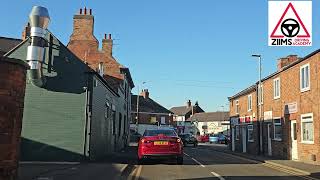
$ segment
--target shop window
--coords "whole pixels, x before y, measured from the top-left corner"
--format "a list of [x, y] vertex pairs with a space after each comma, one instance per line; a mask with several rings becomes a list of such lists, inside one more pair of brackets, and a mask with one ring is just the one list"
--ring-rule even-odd
[[282, 139], [282, 129], [281, 118], [276, 118], [273, 120], [274, 128], [274, 140], [276, 140], [281, 141]]
[[240, 136], [240, 130], [239, 126], [235, 126], [236, 134], [236, 140], [239, 140]]
[[249, 125], [247, 126], [248, 136], [248, 142], [254, 142], [253, 126], [254, 125]]
[[314, 141], [314, 131], [313, 118], [313, 114], [311, 113], [309, 114], [307, 114], [301, 115], [301, 133], [302, 137], [301, 138], [303, 143], [313, 143]]

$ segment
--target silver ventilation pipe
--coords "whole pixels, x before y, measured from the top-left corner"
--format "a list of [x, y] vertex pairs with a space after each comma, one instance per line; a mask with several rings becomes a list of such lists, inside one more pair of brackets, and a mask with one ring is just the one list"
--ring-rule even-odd
[[50, 19], [48, 11], [46, 8], [39, 6], [34, 6], [31, 11], [31, 12], [29, 16], [29, 20], [31, 28], [30, 35], [31, 39], [31, 43], [28, 47], [27, 54], [27, 60], [30, 67], [29, 74], [29, 79], [32, 83], [33, 84], [39, 87], [41, 87], [44, 85], [44, 81], [42, 69], [42, 64], [44, 60], [45, 56], [44, 58], [45, 52], [44, 54], [46, 43], [47, 45], [47, 41], [45, 38], [46, 34], [46, 30], [48, 26]]

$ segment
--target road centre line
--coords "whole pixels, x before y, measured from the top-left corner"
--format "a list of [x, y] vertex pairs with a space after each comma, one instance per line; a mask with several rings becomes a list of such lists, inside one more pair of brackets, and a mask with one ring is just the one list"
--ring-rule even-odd
[[211, 172], [211, 174], [218, 178], [220, 179], [218, 180], [225, 180], [222, 176], [214, 172]]
[[[184, 153], [185, 155], [189, 157], [198, 164], [202, 167], [207, 167], [201, 163], [197, 160], [186, 153]], [[211, 174], [218, 178], [220, 179], [218, 180], [225, 180], [222, 176], [217, 173], [213, 171], [212, 170]]]

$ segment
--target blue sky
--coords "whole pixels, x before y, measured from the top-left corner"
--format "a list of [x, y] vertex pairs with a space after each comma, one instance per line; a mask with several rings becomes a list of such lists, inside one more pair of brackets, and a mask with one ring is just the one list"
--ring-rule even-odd
[[[206, 111], [227, 110], [227, 97], [232, 95], [252, 84], [258, 79], [257, 62], [250, 55], [255, 52], [263, 55], [263, 77], [276, 71], [276, 59], [291, 54], [297, 54], [302, 57], [312, 52], [320, 47], [319, 39], [320, 31], [319, 26], [320, 14], [315, 7], [320, 7], [319, 1], [313, 1], [313, 47], [268, 47], [268, 0], [262, 0], [255, 1], [249, 0], [233, 1], [219, 0], [126, 0], [107, 0], [101, 1], [67, 0], [63, 1], [59, 0], [51, 1], [30, 0], [26, 1], [16, 0], [9, 1], [2, 1], [2, 7], [0, 13], [1, 21], [0, 36], [20, 38], [23, 27], [27, 21], [29, 13], [33, 5], [40, 5], [48, 8], [51, 19], [49, 29], [66, 45], [72, 32], [73, 15], [82, 7], [92, 8], [95, 19], [95, 36], [101, 41], [104, 33], [112, 33], [115, 40], [114, 55], [121, 63], [130, 68], [135, 84], [149, 89], [151, 98], [168, 108], [185, 104], [187, 100], [198, 101], [201, 107]], [[137, 87], [132, 92], [137, 94]]]

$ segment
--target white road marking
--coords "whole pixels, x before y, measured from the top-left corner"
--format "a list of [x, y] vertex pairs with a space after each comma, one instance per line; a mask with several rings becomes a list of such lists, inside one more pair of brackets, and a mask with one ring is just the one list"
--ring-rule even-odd
[[123, 173], [123, 171], [127, 168], [128, 164], [125, 164], [120, 170], [121, 173]]
[[[184, 153], [185, 155], [189, 157], [198, 164], [202, 167], [207, 167], [201, 163], [197, 160], [186, 153]], [[217, 173], [213, 171], [212, 170], [211, 174], [218, 178], [220, 180], [225, 180], [222, 176]]]
[[218, 180], [225, 180], [222, 176], [212, 171], [211, 174], [218, 178], [220, 179]]
[[137, 168], [137, 170], [134, 180], [139, 180], [142, 168], [142, 165], [138, 165], [140, 166]]

